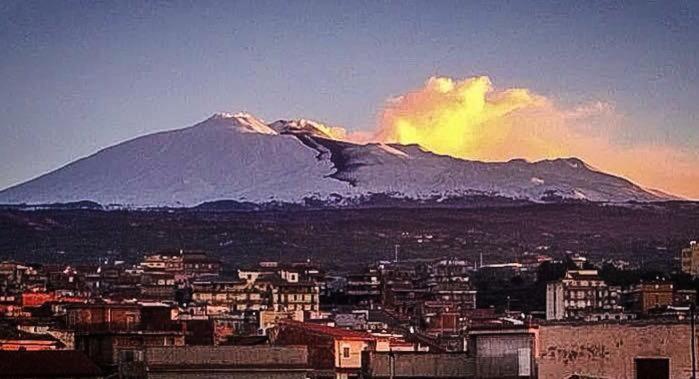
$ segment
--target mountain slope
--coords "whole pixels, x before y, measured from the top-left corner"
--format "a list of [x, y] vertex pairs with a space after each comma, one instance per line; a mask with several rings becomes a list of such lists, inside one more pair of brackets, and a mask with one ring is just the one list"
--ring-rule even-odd
[[569, 198], [596, 201], [650, 201], [667, 199], [663, 194], [650, 192], [624, 179], [596, 171], [576, 158], [549, 160], [531, 163], [522, 160], [494, 163], [470, 161], [434, 154], [415, 145], [357, 144], [333, 139], [331, 127], [305, 120], [279, 121], [268, 125], [248, 114], [220, 113], [192, 127], [144, 136], [113, 146], [28, 182], [0, 191], [0, 203], [22, 203], [35, 204], [89, 200], [104, 204], [116, 204], [134, 206], [193, 206], [204, 202], [227, 200], [261, 203], [273, 201], [303, 202], [305, 198], [350, 202], [368, 195], [378, 194], [419, 199], [438, 199], [479, 195], [496, 196], [537, 201]]
[[218, 114], [193, 127], [144, 136], [103, 150], [38, 178], [0, 192], [0, 203], [44, 203], [89, 200], [105, 204], [116, 204], [142, 206], [189, 206], [212, 200], [232, 199], [256, 202], [277, 201], [293, 201], [318, 191], [325, 193], [346, 190], [347, 183], [324, 178], [334, 171], [330, 162], [316, 159], [316, 152], [292, 136], [278, 134], [258, 120], [244, 114]]

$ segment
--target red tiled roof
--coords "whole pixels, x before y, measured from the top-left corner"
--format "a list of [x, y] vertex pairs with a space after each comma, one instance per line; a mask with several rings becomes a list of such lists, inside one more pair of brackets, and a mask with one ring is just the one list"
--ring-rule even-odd
[[359, 340], [375, 340], [375, 337], [368, 333], [340, 328], [332, 327], [324, 325], [290, 320], [281, 320], [279, 324], [303, 329], [311, 333], [328, 335], [334, 338], [350, 340], [350, 339]]
[[83, 352], [68, 350], [60, 350], [58, 351], [0, 351], [0, 377], [80, 377], [101, 376], [101, 371]]

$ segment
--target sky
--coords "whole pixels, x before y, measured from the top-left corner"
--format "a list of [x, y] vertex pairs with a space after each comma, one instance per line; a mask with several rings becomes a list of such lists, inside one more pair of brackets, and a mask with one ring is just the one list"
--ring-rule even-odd
[[[454, 149], [453, 156], [486, 160], [576, 154], [596, 167], [621, 175], [643, 185], [699, 200], [699, 53], [699, 2], [693, 1], [584, 1], [290, 1], [51, 1], [1, 0], [0, 11], [0, 188], [20, 183], [113, 144], [144, 134], [192, 125], [219, 111], [247, 111], [271, 122], [283, 118], [310, 118], [389, 141], [406, 139], [395, 127], [400, 122], [413, 122], [411, 138], [441, 132], [440, 126], [424, 124], [434, 114], [443, 116], [453, 98], [448, 93], [478, 84], [489, 117], [481, 117], [477, 127], [504, 132], [479, 134], [476, 151], [474, 142]], [[547, 148], [508, 149], [534, 134]], [[517, 97], [511, 107], [497, 104], [519, 89], [530, 97]], [[448, 120], [462, 120], [474, 111], [468, 107], [459, 117]], [[452, 88], [433, 87], [451, 81]]]

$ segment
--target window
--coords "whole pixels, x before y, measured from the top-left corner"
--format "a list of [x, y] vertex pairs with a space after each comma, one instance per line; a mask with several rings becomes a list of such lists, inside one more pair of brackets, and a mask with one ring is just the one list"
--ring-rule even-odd
[[122, 361], [125, 362], [133, 362], [135, 357], [135, 355], [133, 351], [129, 350], [125, 350], [121, 352], [122, 354]]
[[345, 360], [346, 359], [350, 358], [350, 348], [348, 347], [343, 347], [342, 352], [342, 356]]
[[635, 358], [636, 379], [670, 379], [669, 368], [669, 358]]

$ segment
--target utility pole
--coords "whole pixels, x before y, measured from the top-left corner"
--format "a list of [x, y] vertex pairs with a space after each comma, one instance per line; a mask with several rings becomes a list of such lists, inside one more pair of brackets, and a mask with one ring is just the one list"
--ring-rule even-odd
[[397, 263], [398, 261], [399, 248], [400, 246], [399, 244], [395, 244], [394, 247], [394, 262]]
[[695, 330], [695, 304], [690, 304], [690, 314], [691, 336], [691, 352], [692, 372], [691, 379], [696, 379], [696, 353]]
[[395, 357], [394, 353], [391, 348], [389, 351], [389, 377], [390, 379], [394, 379], [395, 377]]

